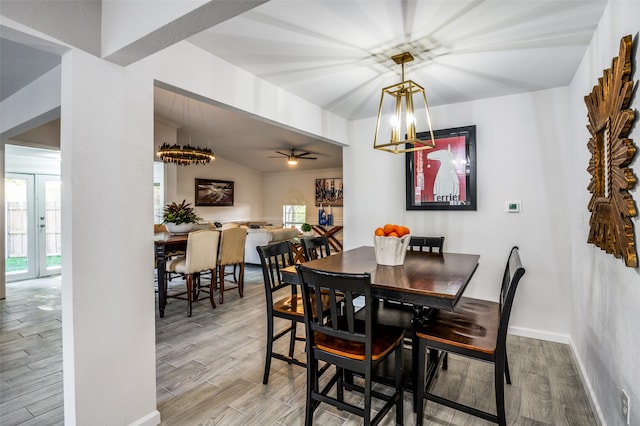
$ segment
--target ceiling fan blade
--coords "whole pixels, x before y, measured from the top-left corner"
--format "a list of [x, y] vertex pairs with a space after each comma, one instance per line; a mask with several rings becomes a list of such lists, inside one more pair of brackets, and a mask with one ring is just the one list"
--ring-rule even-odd
[[316, 157], [302, 157], [298, 156], [297, 158], [300, 159], [304, 159], [315, 160], [318, 158]]
[[313, 154], [310, 152], [303, 152], [305, 153], [296, 154], [297, 157], [301, 157]]
[[289, 157], [290, 155], [289, 153], [285, 153], [278, 151], [275, 152], [277, 153], [284, 156]]

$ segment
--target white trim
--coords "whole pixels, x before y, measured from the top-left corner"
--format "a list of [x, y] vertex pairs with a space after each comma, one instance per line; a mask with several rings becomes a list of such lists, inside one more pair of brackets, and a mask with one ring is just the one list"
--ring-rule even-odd
[[160, 412], [158, 410], [154, 410], [154, 411], [129, 424], [129, 426], [155, 426], [160, 424], [161, 422]]
[[573, 340], [571, 338], [569, 344], [571, 351], [572, 357], [578, 369], [583, 386], [586, 391], [588, 399], [597, 421], [598, 421], [600, 426], [607, 426], [605, 419], [590, 381], [583, 363], [576, 350]]
[[508, 327], [508, 333], [519, 336], [554, 342], [558, 343], [569, 344], [571, 343], [571, 339], [569, 335], [558, 333], [535, 329], [526, 328], [522, 327]]

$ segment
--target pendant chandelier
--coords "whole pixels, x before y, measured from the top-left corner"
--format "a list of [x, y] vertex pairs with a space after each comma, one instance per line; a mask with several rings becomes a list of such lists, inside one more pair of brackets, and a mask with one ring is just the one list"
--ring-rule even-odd
[[[183, 146], [177, 143], [172, 145], [164, 142], [157, 153], [158, 156], [163, 162], [181, 165], [208, 164], [215, 161], [215, 156], [212, 150], [208, 147], [204, 148], [191, 145], [191, 130], [188, 130], [188, 136], [189, 142]], [[186, 104], [187, 124], [189, 121], [189, 99], [185, 96], [183, 99], [183, 127], [185, 122], [185, 102]], [[207, 139], [207, 143], [209, 146], [208, 133], [202, 111], [199, 103], [197, 103], [203, 126]], [[175, 104], [176, 94], [174, 94], [174, 98], [172, 102], [170, 117], [172, 115], [174, 104]]]
[[[411, 80], [405, 80], [404, 71], [404, 63], [414, 61], [413, 57], [408, 51], [391, 57], [398, 64], [402, 66], [402, 82], [383, 88], [381, 97], [374, 141], [374, 149], [395, 153], [403, 153], [435, 148], [435, 141], [425, 91], [421, 86]], [[422, 140], [416, 138], [416, 128], [426, 130], [428, 128], [430, 139]]]

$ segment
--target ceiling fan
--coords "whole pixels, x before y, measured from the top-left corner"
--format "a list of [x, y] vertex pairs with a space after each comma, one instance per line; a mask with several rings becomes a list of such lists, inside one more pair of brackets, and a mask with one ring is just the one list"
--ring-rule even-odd
[[[316, 157], [307, 157], [313, 153], [309, 152], [296, 153], [294, 148], [292, 147], [290, 150], [290, 153], [281, 152], [280, 150], [275, 152], [281, 156], [287, 157], [287, 162], [289, 165], [293, 165], [297, 164], [298, 160], [304, 159], [315, 160], [318, 158]], [[271, 156], [268, 158], [280, 158], [282, 157], [276, 156]]]

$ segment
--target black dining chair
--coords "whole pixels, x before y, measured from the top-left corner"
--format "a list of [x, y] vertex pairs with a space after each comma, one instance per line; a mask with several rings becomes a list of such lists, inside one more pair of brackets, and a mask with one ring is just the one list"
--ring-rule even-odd
[[[504, 379], [511, 385], [507, 356], [506, 340], [508, 324], [517, 287], [525, 271], [520, 258], [518, 247], [513, 247], [510, 252], [503, 275], [499, 300], [496, 302], [462, 297], [453, 311], [434, 311], [416, 331], [418, 342], [418, 366], [417, 379], [421, 381], [417, 388], [416, 424], [421, 425], [423, 421], [424, 402], [423, 398], [501, 425], [506, 425], [506, 417], [504, 403]], [[494, 383], [496, 402], [496, 415], [434, 394], [430, 390], [438, 376], [437, 371], [438, 364], [430, 366], [428, 375], [425, 379], [425, 358], [427, 349], [445, 352], [438, 360], [443, 360], [443, 369], [447, 370], [446, 356], [451, 353], [492, 363], [494, 367]], [[430, 363], [435, 357], [429, 356]]]
[[302, 238], [301, 243], [303, 250], [305, 261], [322, 258], [331, 255], [331, 249], [328, 240], [327, 236], [317, 236], [319, 237], [307, 238]]
[[[306, 363], [294, 358], [295, 341], [305, 341], [305, 337], [296, 336], [297, 323], [304, 323], [304, 309], [302, 301], [302, 295], [298, 293], [298, 286], [285, 283], [282, 279], [281, 270], [294, 264], [294, 258], [291, 244], [288, 240], [267, 245], [257, 247], [262, 267], [265, 289], [267, 316], [267, 343], [263, 385], [268, 383], [271, 359], [275, 358], [293, 364], [305, 367]], [[275, 341], [289, 334], [289, 350], [287, 355], [273, 351], [273, 346]], [[289, 326], [277, 332], [274, 329], [274, 318], [279, 318], [291, 321]], [[328, 309], [328, 300], [325, 296], [321, 301], [324, 310]]]
[[[335, 273], [316, 270], [299, 263], [296, 267], [302, 288], [307, 346], [307, 383], [305, 425], [310, 426], [313, 422], [313, 413], [320, 403], [326, 403], [362, 417], [365, 425], [377, 425], [395, 405], [396, 415], [396, 424], [403, 424], [403, 329], [376, 323], [373, 316], [370, 273], [356, 274]], [[379, 364], [393, 360], [394, 365], [394, 379], [391, 393], [372, 390], [375, 377], [374, 370]], [[347, 403], [344, 399], [344, 390], [358, 390], [364, 394], [363, 406]], [[320, 377], [325, 367], [335, 365], [335, 373], [321, 388]], [[360, 309], [352, 302], [359, 296], [364, 296], [363, 320], [356, 318], [356, 312]], [[372, 397], [382, 400], [384, 404], [372, 418]], [[352, 380], [345, 380], [346, 372], [361, 377], [365, 382], [361, 385]], [[327, 296], [329, 300], [329, 308], [326, 312], [322, 302]], [[336, 397], [328, 395], [335, 384]], [[320, 363], [324, 364], [323, 370], [319, 368]]]

